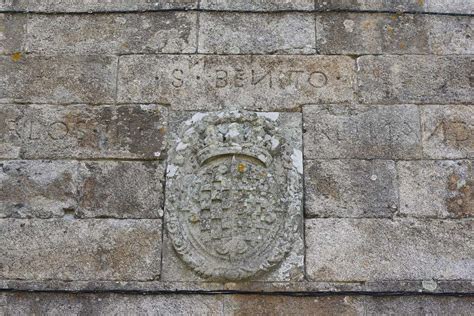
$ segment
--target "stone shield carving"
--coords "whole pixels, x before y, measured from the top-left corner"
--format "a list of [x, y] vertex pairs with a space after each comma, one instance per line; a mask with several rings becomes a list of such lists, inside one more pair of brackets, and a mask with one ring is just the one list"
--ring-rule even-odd
[[289, 139], [279, 127], [277, 113], [261, 114], [239, 111], [194, 114], [191, 119], [183, 123], [172, 142], [167, 169], [166, 218], [167, 231], [175, 250], [186, 263], [200, 275], [214, 279], [233, 280], [244, 279], [272, 268], [282, 261], [291, 248], [294, 238], [301, 230], [301, 185], [302, 161], [301, 152], [293, 148]]

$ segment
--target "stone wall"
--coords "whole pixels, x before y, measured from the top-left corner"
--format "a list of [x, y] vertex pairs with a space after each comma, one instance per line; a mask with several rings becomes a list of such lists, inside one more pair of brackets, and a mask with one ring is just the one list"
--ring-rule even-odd
[[[110, 1], [88, 0], [0, 0], [0, 314], [120, 314], [135, 313], [235, 315], [262, 314], [348, 315], [407, 314], [470, 315], [474, 306], [474, 192], [474, 3], [470, 0], [339, 1], [335, 0], [250, 1], [236, 0]], [[192, 184], [175, 180], [180, 151], [193, 146], [194, 138], [183, 140], [182, 126], [205, 126], [213, 118], [248, 119], [251, 132], [267, 124], [292, 149], [287, 155], [294, 168], [280, 194], [295, 212], [295, 229], [286, 226], [278, 232], [290, 237], [274, 249], [292, 244], [283, 258], [246, 277], [211, 271], [203, 274], [181, 250], [170, 223], [175, 209], [172, 193]], [[284, 177], [285, 151], [271, 144], [278, 174]], [[264, 145], [252, 138], [248, 150]], [[264, 164], [252, 158], [247, 166]], [[259, 245], [253, 230], [248, 236]], [[192, 160], [191, 151], [183, 160]], [[238, 165], [243, 174], [247, 165]]]

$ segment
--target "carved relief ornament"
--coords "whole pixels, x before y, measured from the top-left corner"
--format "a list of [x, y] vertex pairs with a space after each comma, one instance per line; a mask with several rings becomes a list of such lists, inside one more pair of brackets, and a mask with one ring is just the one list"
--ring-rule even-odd
[[296, 152], [281, 133], [275, 115], [238, 111], [199, 113], [183, 124], [171, 146], [171, 151], [168, 160], [165, 218], [168, 234], [177, 253], [193, 270], [202, 276], [218, 280], [241, 280], [271, 269], [281, 262], [290, 250], [294, 239], [301, 229], [301, 157], [295, 157]]

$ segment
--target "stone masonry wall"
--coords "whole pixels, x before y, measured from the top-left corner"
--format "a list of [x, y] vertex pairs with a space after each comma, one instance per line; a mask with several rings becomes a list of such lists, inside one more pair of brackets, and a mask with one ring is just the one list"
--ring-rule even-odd
[[[474, 287], [474, 2], [470, 0], [299, 0], [285, 1], [255, 0], [116, 0], [0, 0], [0, 315], [136, 314], [285, 315], [472, 314]], [[266, 273], [242, 280], [213, 280], [194, 273], [176, 252], [168, 231], [166, 209], [175, 143], [178, 128], [211, 112], [231, 110], [257, 112], [292, 131], [286, 137], [303, 152], [301, 222], [295, 243], [283, 261]]]

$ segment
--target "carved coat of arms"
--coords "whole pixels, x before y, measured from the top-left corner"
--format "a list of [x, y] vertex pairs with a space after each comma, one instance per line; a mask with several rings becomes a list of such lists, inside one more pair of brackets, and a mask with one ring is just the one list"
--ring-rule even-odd
[[168, 161], [165, 218], [168, 233], [175, 250], [186, 263], [200, 275], [214, 279], [231, 280], [243, 279], [270, 269], [279, 263], [291, 249], [294, 237], [301, 230], [301, 158], [282, 133], [274, 116], [240, 111], [228, 111], [198, 114], [183, 124], [172, 146]]

